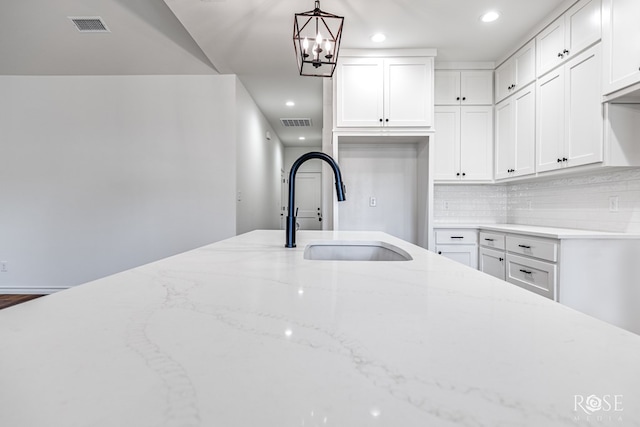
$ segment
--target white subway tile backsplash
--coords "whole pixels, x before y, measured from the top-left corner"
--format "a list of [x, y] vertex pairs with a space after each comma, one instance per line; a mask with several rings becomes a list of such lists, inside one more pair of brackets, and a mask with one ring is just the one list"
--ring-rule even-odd
[[[640, 168], [611, 171], [575, 176], [496, 185], [454, 185], [436, 184], [434, 195], [434, 220], [438, 223], [507, 223], [621, 232], [640, 232]], [[618, 211], [610, 212], [609, 199], [613, 196], [618, 197]], [[447, 211], [444, 201], [449, 205]]]

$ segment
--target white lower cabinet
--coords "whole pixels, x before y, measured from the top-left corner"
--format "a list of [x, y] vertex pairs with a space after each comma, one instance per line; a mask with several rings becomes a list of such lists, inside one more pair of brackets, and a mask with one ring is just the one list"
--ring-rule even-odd
[[455, 229], [444, 229], [435, 231], [436, 241], [436, 253], [473, 268], [478, 268], [477, 230]]
[[479, 256], [479, 269], [483, 272], [493, 276], [502, 280], [506, 280], [505, 269], [505, 254], [504, 250], [501, 251], [487, 248], [481, 246]]

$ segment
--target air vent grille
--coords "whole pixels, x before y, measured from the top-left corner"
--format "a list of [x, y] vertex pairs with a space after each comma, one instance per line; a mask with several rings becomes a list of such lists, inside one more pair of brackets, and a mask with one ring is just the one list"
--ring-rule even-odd
[[101, 17], [69, 17], [76, 27], [79, 32], [110, 32], [110, 31], [104, 22]]
[[281, 124], [285, 127], [311, 127], [312, 123], [310, 118], [281, 118], [280, 120]]

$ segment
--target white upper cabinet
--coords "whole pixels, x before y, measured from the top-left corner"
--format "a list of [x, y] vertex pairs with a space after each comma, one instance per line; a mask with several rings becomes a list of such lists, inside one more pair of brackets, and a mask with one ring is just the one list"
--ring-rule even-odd
[[397, 57], [385, 58], [347, 57], [341, 59], [335, 79], [336, 83], [335, 103], [336, 109], [336, 127], [431, 127], [433, 120], [433, 57]]
[[491, 106], [465, 106], [461, 107], [449, 106], [437, 106], [435, 115], [436, 133], [434, 149], [434, 179], [440, 181], [458, 181], [462, 182], [477, 181], [488, 181], [492, 180], [493, 115]]
[[497, 103], [516, 92], [535, 80], [535, 40], [532, 40], [520, 49], [499, 67], [495, 70], [495, 101]]
[[600, 162], [603, 160], [603, 111], [601, 101], [601, 49], [598, 45], [574, 57], [563, 66], [547, 74], [537, 82], [537, 130], [536, 135], [537, 171], [540, 172]]
[[469, 70], [461, 71], [437, 70], [435, 73], [435, 94], [434, 96], [436, 105], [492, 105], [493, 101], [493, 71], [487, 70]]
[[496, 105], [495, 110], [495, 175], [496, 180], [532, 174], [535, 172], [535, 84], [532, 83], [519, 92]]
[[640, 0], [603, 0], [603, 48], [605, 68], [603, 74], [604, 78], [603, 93], [608, 94], [636, 83], [640, 82]]
[[601, 39], [601, 5], [600, 0], [581, 0], [536, 36], [537, 54], [537, 77], [541, 76], [558, 66], [571, 57], [579, 53]]

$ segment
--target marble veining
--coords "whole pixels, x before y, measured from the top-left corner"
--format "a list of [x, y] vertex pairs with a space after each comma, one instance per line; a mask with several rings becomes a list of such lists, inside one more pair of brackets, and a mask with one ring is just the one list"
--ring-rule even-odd
[[[382, 233], [350, 232], [299, 232], [297, 249], [284, 249], [282, 231], [256, 231], [0, 311], [0, 425], [25, 427], [46, 425], [83, 426], [448, 426], [640, 426], [640, 337]], [[304, 242], [320, 240], [381, 240], [400, 247], [414, 258], [408, 262], [314, 261], [303, 259]], [[608, 395], [621, 395], [622, 411], [576, 406], [576, 399], [587, 397], [602, 399]]]

